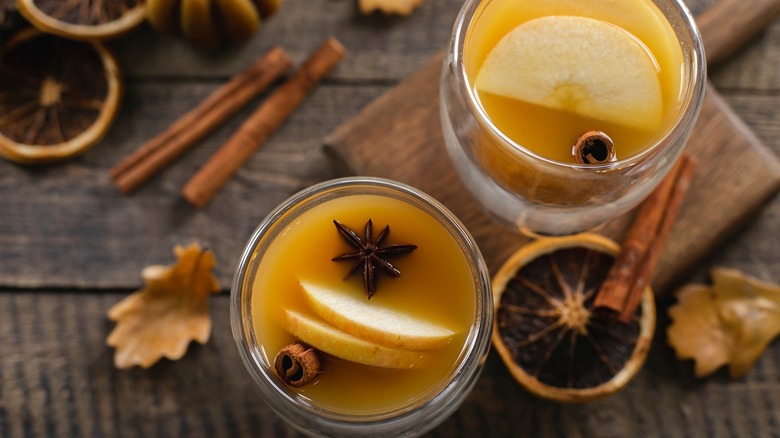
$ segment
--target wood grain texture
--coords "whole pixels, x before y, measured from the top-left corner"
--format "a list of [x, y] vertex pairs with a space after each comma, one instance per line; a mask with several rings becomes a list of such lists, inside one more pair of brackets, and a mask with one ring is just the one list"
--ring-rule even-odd
[[[511, 252], [526, 239], [510, 235], [478, 210], [482, 208], [460, 182], [454, 168], [447, 166], [448, 159], [439, 127], [438, 84], [441, 58], [439, 54], [416, 73], [365, 109], [355, 119], [348, 121], [326, 138], [325, 147], [331, 157], [355, 174], [377, 175], [405, 182], [426, 191], [441, 201], [458, 215], [475, 237], [492, 272], [496, 271]], [[773, 195], [780, 189], [780, 161], [749, 129], [710, 86], [707, 90], [700, 117], [688, 143], [687, 152], [697, 159], [699, 170], [693, 183], [690, 194], [662, 257], [652, 285], [656, 293], [665, 294], [720, 244]], [[723, 23], [749, 23], [754, 16], [769, 13], [763, 9], [746, 9], [730, 0], [704, 13], [700, 32], [707, 37], [718, 34]], [[734, 48], [711, 36], [707, 50], [721, 60]], [[599, 231], [612, 237], [620, 238], [627, 219], [622, 217]], [[741, 30], [744, 40], [753, 33]], [[775, 0], [761, 2], [774, 8]]]
[[394, 82], [406, 76], [431, 55], [445, 46], [449, 38], [454, 20], [462, 0], [427, 0], [409, 17], [386, 17], [380, 14], [363, 15], [358, 12], [355, 0], [307, 0], [302, 3], [291, 1], [283, 5], [278, 14], [262, 24], [258, 34], [245, 44], [215, 51], [194, 49], [181, 39], [161, 38], [146, 24], [130, 37], [110, 43], [129, 77], [223, 79], [246, 67], [249, 63], [276, 44], [282, 44], [298, 65], [326, 38], [332, 35], [345, 45], [351, 56], [330, 76], [336, 81]]
[[[239, 252], [251, 230], [272, 207], [299, 189], [339, 174], [318, 150], [322, 138], [378, 96], [440, 48], [437, 34], [447, 35], [460, 2], [449, 0], [428, 0], [408, 19], [357, 16], [343, 1], [311, 0], [306, 7], [288, 8], [270, 23], [275, 39], [261, 33], [247, 45], [213, 53], [192, 49], [177, 40], [157, 37], [148, 29], [111, 43], [128, 71], [125, 97], [120, 114], [106, 138], [88, 154], [58, 166], [27, 168], [0, 161], [0, 197], [7, 205], [0, 213], [0, 286], [17, 287], [98, 288], [132, 288], [140, 286], [139, 270], [143, 265], [166, 262], [173, 244], [197, 240], [214, 246], [219, 263], [217, 273], [224, 288], [228, 287]], [[178, 191], [209, 155], [233, 133], [264, 95], [187, 153], [183, 158], [131, 198], [123, 198], [104, 174], [113, 164], [161, 131], [216, 88], [229, 74], [238, 72], [255, 60], [265, 49], [277, 43], [296, 50], [296, 58], [301, 61], [332, 30], [343, 28], [340, 37], [351, 53], [288, 122], [248, 164], [204, 212], [194, 212], [178, 199]], [[780, 61], [780, 22], [754, 41], [747, 51], [760, 53], [725, 65], [720, 70], [729, 87], [727, 97], [740, 100], [746, 120], [767, 145], [780, 145], [777, 68], [767, 73], [765, 66]], [[690, 1], [693, 12], [702, 11], [712, 0]], [[317, 23], [302, 34], [292, 23]], [[180, 76], [169, 76], [159, 69], [170, 69]], [[380, 53], [378, 42], [382, 37], [387, 44]], [[141, 71], [139, 65], [148, 62], [151, 69]], [[148, 52], [149, 60], [132, 58]], [[381, 70], [381, 77], [362, 68]]]
[[726, 62], [709, 69], [710, 82], [714, 84], [718, 90], [725, 92], [741, 92], [750, 91], [753, 95], [768, 94], [775, 94], [780, 88], [780, 51], [776, 48], [780, 46], [780, 20], [776, 19], [774, 23], [762, 34], [748, 43], [745, 47]]
[[[398, 180], [420, 188], [440, 200], [458, 216], [472, 233], [480, 247], [491, 271], [495, 272], [506, 259], [526, 239], [511, 233], [491, 220], [462, 184], [448, 160], [440, 130], [430, 129], [439, 125], [438, 80], [441, 58], [437, 56], [418, 72], [363, 110], [359, 116], [343, 125], [325, 139], [327, 153], [354, 173], [380, 176]], [[699, 168], [686, 203], [666, 247], [653, 282], [654, 290], [660, 293], [666, 292], [759, 208], [766, 200], [780, 189], [780, 162], [726, 105], [711, 86], [707, 91], [700, 118], [688, 143], [687, 151], [699, 161]], [[601, 231], [613, 237], [619, 237], [627, 219], [621, 218]]]
[[102, 143], [85, 155], [63, 165], [31, 168], [0, 162], [0, 198], [5, 203], [0, 215], [0, 284], [10, 287], [111, 288], [140, 288], [140, 269], [149, 264], [170, 263], [172, 245], [197, 241], [211, 246], [217, 257], [217, 275], [223, 288], [228, 288], [240, 253], [251, 232], [272, 208], [298, 190], [338, 175], [321, 152], [321, 139], [343, 119], [356, 112], [384, 90], [378, 87], [342, 85], [320, 86], [265, 145], [261, 153], [255, 154], [206, 209], [198, 211], [181, 199], [179, 192], [186, 181], [237, 128], [255, 106], [255, 102], [188, 152], [177, 162], [130, 197], [124, 197], [108, 178], [108, 169], [211, 92], [217, 84], [184, 84], [174, 87], [167, 84], [130, 83], [118, 121]]
[[[120, 371], [113, 368], [113, 350], [103, 344], [113, 325], [104, 318], [109, 307], [123, 298], [122, 294], [42, 292], [36, 294], [7, 292], [0, 294], [0, 437], [171, 437], [175, 436], [200, 437], [298, 436], [276, 416], [253, 389], [235, 348], [228, 322], [229, 299], [224, 295], [212, 298], [210, 304], [214, 325], [210, 341], [204, 346], [192, 344], [184, 358], [176, 362], [165, 360], [147, 370], [136, 369]], [[780, 409], [780, 348], [771, 348], [744, 379], [729, 381], [725, 370], [706, 380], [694, 380], [690, 363], [679, 362], [665, 343], [663, 329], [659, 329], [646, 366], [624, 391], [604, 401], [583, 405], [565, 405], [539, 400], [526, 393], [516, 384], [495, 352], [490, 354], [479, 382], [458, 411], [428, 435], [433, 437], [514, 436], [552, 437], [571, 436], [588, 437], [669, 436], [709, 437], [713, 436], [774, 437], [779, 432], [773, 424]]]
[[347, 54], [342, 44], [333, 38], [328, 38], [286, 81], [270, 94], [254, 112], [248, 116], [239, 128], [196, 173], [190, 178], [181, 191], [182, 197], [197, 208], [203, 208], [253, 155], [262, 145], [306, 99], [321, 81]]
[[698, 170], [691, 187], [688, 198], [661, 259], [652, 286], [661, 293], [668, 292], [668, 288], [678, 284], [688, 272], [710, 254], [761, 208], [780, 188], [780, 161], [772, 151], [764, 145], [724, 101], [713, 88], [709, 86], [699, 120], [696, 125], [687, 146], [687, 152], [698, 160]]
[[[179, 40], [158, 37], [147, 26], [126, 38], [111, 42], [125, 68], [127, 87], [121, 114], [106, 139], [84, 156], [61, 165], [27, 169], [0, 161], [0, 330], [0, 437], [202, 437], [301, 436], [281, 422], [258, 396], [239, 361], [229, 329], [227, 296], [212, 297], [213, 335], [206, 346], [192, 346], [181, 362], [162, 362], [148, 370], [116, 371], [112, 366], [113, 351], [103, 344], [113, 325], [104, 318], [108, 308], [141, 284], [139, 269], [149, 264], [173, 262], [172, 245], [197, 240], [210, 244], [217, 252], [219, 281], [227, 288], [239, 251], [257, 222], [277, 203], [300, 188], [338, 174], [321, 151], [321, 138], [418, 68], [443, 47], [461, 0], [428, 0], [409, 18], [360, 17], [352, 0], [287, 1], [281, 12], [248, 44], [213, 52], [194, 50]], [[657, 337], [645, 368], [624, 392], [601, 402], [581, 406], [555, 404], [533, 398], [516, 385], [497, 356], [491, 352], [479, 382], [461, 407], [429, 436], [647, 437], [780, 437], [780, 342], [775, 341], [746, 377], [732, 382], [723, 370], [705, 381], [693, 378], [691, 363], [677, 361], [664, 341], [665, 311], [660, 307]], [[241, 112], [131, 198], [123, 198], [106, 177], [109, 168], [275, 44], [282, 44], [299, 63], [329, 34], [340, 38], [351, 54], [204, 211], [197, 213], [177, 198], [183, 184], [219, 145], [230, 136], [260, 100]], [[711, 80], [734, 110], [778, 157], [780, 150], [780, 21], [711, 73]], [[708, 268], [717, 265], [737, 268], [768, 281], [780, 283], [780, 197], [773, 198], [688, 276], [705, 281]], [[688, 0], [692, 12], [699, 14], [716, 0]]]
[[[255, 59], [274, 45], [282, 43], [299, 64], [325, 37], [334, 36], [344, 43], [351, 55], [331, 76], [334, 81], [352, 82], [391, 83], [396, 82], [413, 72], [446, 44], [461, 0], [425, 0], [420, 8], [408, 17], [382, 17], [379, 13], [366, 17], [360, 15], [352, 0], [308, 0], [305, 6], [283, 7], [278, 15], [263, 25], [257, 35], [246, 44], [217, 51], [195, 50], [180, 39], [160, 37], [148, 25], [144, 25], [127, 38], [110, 42], [128, 78], [146, 80], [223, 80], [246, 67]], [[747, 88], [766, 91], [777, 89], [780, 76], [776, 74], [780, 57], [776, 44], [780, 35], [780, 23], [775, 21], [767, 31], [752, 39], [736, 57], [750, 62], [732, 62], [718, 68], [726, 74], [721, 80], [720, 73], [714, 77], [719, 88]], [[718, 0], [687, 0], [686, 4], [696, 16], [701, 13]], [[751, 81], [743, 82], [734, 79], [748, 77]], [[750, 2], [771, 0], [748, 0]]]
[[697, 23], [702, 30], [702, 40], [707, 51], [708, 63], [717, 64], [735, 53], [749, 40], [759, 33], [780, 14], [780, 0], [724, 0], [716, 3], [710, 8], [697, 17]]

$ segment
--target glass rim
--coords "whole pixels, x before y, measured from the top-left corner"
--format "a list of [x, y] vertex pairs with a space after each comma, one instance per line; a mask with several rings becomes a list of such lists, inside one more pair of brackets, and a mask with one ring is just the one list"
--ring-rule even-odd
[[680, 137], [684, 137], [690, 124], [697, 119], [702, 106], [706, 85], [706, 58], [700, 33], [693, 16], [681, 0], [650, 0], [655, 4], [660, 1], [674, 8], [674, 12], [679, 15], [685, 25], [684, 29], [692, 42], [690, 50], [691, 67], [688, 80], [683, 83], [685, 94], [680, 97], [681, 104], [675, 116], [662, 136], [641, 151], [628, 157], [611, 162], [599, 164], [581, 164], [559, 161], [542, 156], [513, 140], [496, 127], [480, 104], [471, 80], [466, 73], [463, 60], [465, 40], [472, 19], [479, 5], [487, 0], [465, 0], [455, 20], [451, 41], [447, 55], [451, 56], [455, 66], [454, 70], [458, 76], [459, 87], [466, 93], [469, 106], [480, 124], [486, 127], [491, 134], [508, 146], [513, 153], [518, 153], [546, 164], [565, 169], [600, 171], [606, 171], [633, 167], [660, 152], [665, 144], [674, 145]]
[[[489, 351], [493, 320], [493, 309], [491, 283], [489, 272], [476, 242], [459, 219], [436, 199], [420, 190], [403, 183], [383, 178], [359, 176], [333, 179], [316, 184], [300, 191], [281, 203], [265, 217], [251, 235], [239, 259], [231, 286], [230, 309], [231, 328], [242, 362], [252, 378], [260, 386], [262, 397], [275, 412], [300, 430], [308, 433], [317, 432], [316, 426], [324, 426], [329, 429], [345, 433], [360, 431], [369, 428], [390, 433], [404, 423], [407, 418], [417, 419], [418, 423], [435, 420], [434, 414], [439, 413], [444, 409], [449, 413], [459, 405], [463, 397], [470, 391], [480, 373], [482, 360]], [[352, 188], [387, 190], [407, 198], [405, 202], [416, 201], [426, 208], [427, 214], [435, 213], [437, 219], [456, 239], [471, 268], [476, 297], [475, 302], [474, 320], [456, 364], [441, 383], [423, 393], [421, 397], [406, 405], [384, 412], [361, 414], [350, 414], [323, 408], [300, 397], [278, 380], [260, 351], [252, 329], [251, 295], [247, 298], [245, 284], [252, 271], [256, 251], [263, 246], [263, 239], [287, 213], [309, 201], [316, 202], [319, 195], [335, 190], [347, 190]], [[476, 373], [461, 381], [464, 369], [477, 366]], [[443, 408], [431, 405], [435, 403], [442, 404]]]

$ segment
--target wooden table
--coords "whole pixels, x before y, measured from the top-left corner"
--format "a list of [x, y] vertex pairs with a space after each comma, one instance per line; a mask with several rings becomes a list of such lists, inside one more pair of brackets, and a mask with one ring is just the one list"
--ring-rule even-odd
[[[336, 168], [322, 155], [322, 138], [445, 46], [460, 0], [429, 0], [409, 18], [361, 17], [353, 0], [288, 0], [281, 12], [248, 44], [215, 52], [196, 51], [179, 40], [159, 37], [147, 27], [111, 44], [125, 70], [126, 93], [118, 119], [106, 138], [88, 154], [60, 165], [31, 168], [0, 162], [0, 389], [0, 436], [288, 436], [296, 433], [278, 419], [258, 396], [241, 364], [230, 333], [227, 292], [211, 299], [213, 334], [206, 346], [193, 345], [179, 362], [164, 361], [147, 370], [119, 371], [112, 366], [113, 350], [104, 345], [112, 324], [105, 317], [108, 308], [142, 285], [138, 272], [146, 265], [172, 262], [171, 246], [197, 241], [211, 245], [217, 255], [220, 284], [227, 291], [240, 250], [260, 219], [287, 196], [315, 182], [338, 176]], [[705, 380], [693, 378], [691, 363], [678, 361], [665, 341], [667, 301], [660, 304], [657, 337], [646, 366], [625, 391], [604, 401], [583, 405], [562, 405], [535, 399], [517, 386], [493, 352], [476, 387], [458, 411], [430, 434], [443, 436], [780, 436], [780, 342], [775, 341], [747, 376], [731, 381], [724, 370]], [[339, 38], [351, 54], [203, 211], [194, 210], [177, 196], [183, 184], [250, 112], [243, 111], [132, 197], [123, 197], [106, 176], [109, 168], [275, 44], [282, 44], [299, 63], [329, 35]], [[780, 155], [780, 20], [737, 55], [710, 72], [710, 80], [763, 142]], [[690, 276], [690, 281], [705, 281], [708, 268], [717, 265], [733, 267], [768, 281], [780, 283], [780, 198], [776, 197]], [[714, 0], [688, 0], [693, 13], [700, 12]]]

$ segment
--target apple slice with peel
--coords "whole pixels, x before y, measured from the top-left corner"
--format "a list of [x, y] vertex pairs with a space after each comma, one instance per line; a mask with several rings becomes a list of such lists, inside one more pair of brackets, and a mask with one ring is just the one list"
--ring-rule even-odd
[[399, 349], [383, 346], [364, 340], [342, 331], [315, 316], [308, 316], [292, 310], [286, 310], [284, 319], [285, 329], [291, 334], [303, 342], [321, 351], [349, 361], [383, 368], [404, 369], [410, 369], [421, 360], [422, 354], [416, 351]]
[[314, 312], [327, 321], [345, 332], [378, 344], [412, 350], [423, 350], [442, 346], [450, 340], [454, 332], [443, 327], [382, 306], [374, 302], [370, 302], [362, 296], [358, 297], [344, 292], [306, 281], [300, 282]]
[[657, 64], [649, 50], [637, 39], [625, 30], [603, 21], [579, 16], [546, 16], [523, 23], [505, 35], [487, 56], [476, 77], [475, 86], [480, 91], [631, 127], [650, 130], [656, 129], [661, 125], [663, 101]]

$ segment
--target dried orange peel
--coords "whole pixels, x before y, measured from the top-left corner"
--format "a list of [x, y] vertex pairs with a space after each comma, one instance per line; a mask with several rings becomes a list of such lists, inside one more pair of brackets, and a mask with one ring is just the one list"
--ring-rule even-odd
[[649, 351], [655, 325], [655, 308], [651, 289], [645, 289], [640, 306], [630, 324], [624, 324], [592, 307], [596, 292], [619, 250], [619, 244], [602, 236], [587, 233], [564, 237], [543, 238], [524, 245], [509, 258], [493, 279], [495, 314], [493, 344], [512, 375], [525, 389], [540, 397], [561, 402], [587, 402], [606, 397], [621, 390], [641, 368]]
[[71, 39], [86, 40], [100, 40], [118, 37], [125, 34], [143, 23], [146, 17], [146, 4], [144, 0], [17, 0], [19, 10], [26, 19], [37, 28], [45, 32]]
[[765, 283], [732, 269], [714, 268], [711, 272], [712, 286], [693, 284], [685, 286], [677, 292], [678, 303], [668, 309], [673, 322], [667, 329], [668, 341], [681, 359], [693, 359], [695, 363], [694, 373], [698, 377], [704, 377], [714, 372], [722, 366], [728, 365], [731, 378], [738, 378], [747, 373], [773, 339], [780, 334], [780, 286]]
[[28, 29], [13, 36], [0, 52], [0, 156], [15, 162], [27, 164], [54, 162], [83, 153], [94, 145], [105, 135], [117, 114], [123, 88], [118, 64], [109, 50], [100, 43], [74, 41], [43, 33], [34, 29]]
[[192, 340], [205, 345], [210, 336], [211, 322], [208, 301], [210, 295], [219, 291], [219, 284], [212, 272], [216, 264], [214, 253], [195, 244], [186, 247], [176, 246], [173, 251], [178, 259], [175, 265], [167, 266], [155, 265], [144, 268], [141, 274], [147, 285], [115, 305], [108, 312], [108, 318], [117, 323], [107, 339], [106, 344], [116, 348], [114, 359], [115, 367], [122, 369], [137, 365], [147, 369], [164, 357], [174, 361], [182, 358]]

